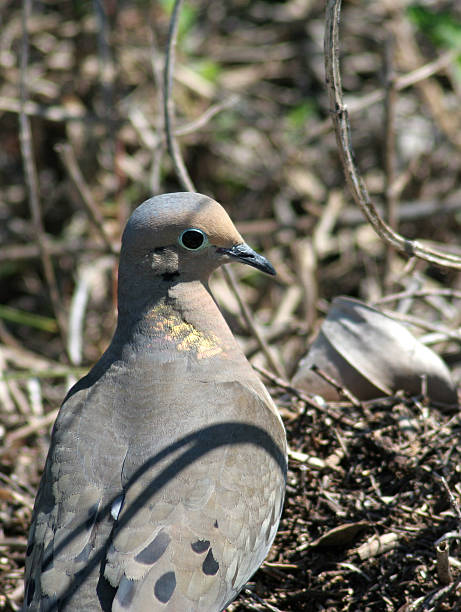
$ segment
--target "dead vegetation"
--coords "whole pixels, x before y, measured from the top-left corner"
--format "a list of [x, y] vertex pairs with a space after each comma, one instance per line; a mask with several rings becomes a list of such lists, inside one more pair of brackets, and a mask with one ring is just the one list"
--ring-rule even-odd
[[[461, 609], [461, 451], [459, 410], [438, 407], [429, 401], [422, 381], [421, 394], [411, 397], [401, 393], [366, 402], [353, 397], [328, 404], [290, 387], [289, 380], [325, 317], [332, 299], [339, 294], [357, 297], [400, 319], [447, 363], [456, 387], [460, 381], [461, 278], [458, 271], [402, 255], [385, 245], [362, 216], [348, 192], [332, 127], [324, 71], [324, 2], [280, 1], [236, 2], [186, 2], [179, 25], [172, 91], [176, 118], [172, 129], [195, 187], [223, 203], [250, 244], [264, 252], [279, 271], [275, 281], [236, 266], [232, 269], [251, 316], [242, 317], [236, 296], [222, 276], [215, 277], [212, 288], [248, 355], [265, 379], [285, 419], [291, 450], [287, 496], [282, 523], [271, 556], [229, 610], [330, 611], [420, 611]], [[115, 322], [114, 277], [121, 228], [131, 209], [152, 193], [182, 189], [167, 151], [163, 105], [163, 66], [171, 2], [34, 2], [30, 10], [10, 0], [2, 6], [0, 37], [0, 125], [2, 134], [0, 212], [0, 610], [19, 610], [22, 599], [22, 576], [28, 523], [56, 411], [69, 385], [97, 359], [108, 343]], [[357, 167], [379, 212], [400, 235], [427, 248], [460, 256], [461, 69], [457, 53], [461, 43], [461, 8], [455, 0], [410, 3], [391, 0], [371, 3], [355, 0], [343, 6], [340, 34], [341, 76]], [[368, 346], [370, 361], [381, 346]], [[28, 37], [22, 37], [25, 15]]]

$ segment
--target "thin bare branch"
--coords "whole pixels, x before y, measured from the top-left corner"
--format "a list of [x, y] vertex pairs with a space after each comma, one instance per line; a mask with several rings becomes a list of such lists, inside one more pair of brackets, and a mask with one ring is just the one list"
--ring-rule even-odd
[[[395, 188], [396, 170], [396, 137], [395, 122], [397, 93], [395, 85], [394, 58], [394, 42], [391, 35], [386, 39], [384, 56], [386, 89], [385, 106], [385, 124], [384, 128], [385, 154], [385, 197], [387, 208], [387, 219], [390, 227], [394, 230], [398, 230], [398, 199]], [[386, 259], [386, 277], [385, 281], [389, 286], [392, 281], [392, 272], [394, 267], [395, 253], [393, 248], [389, 246], [387, 250]]]
[[406, 74], [399, 77], [396, 81], [396, 89], [400, 90], [404, 89], [430, 77], [439, 72], [446, 69], [456, 58], [458, 54], [455, 50], [450, 50], [443, 54], [438, 58]]
[[461, 269], [461, 257], [424, 247], [420, 242], [407, 239], [396, 232], [381, 218], [370, 198], [367, 189], [355, 163], [350, 134], [350, 125], [347, 108], [344, 103], [339, 63], [339, 25], [341, 0], [328, 0], [326, 12], [325, 41], [325, 62], [326, 80], [330, 103], [331, 114], [335, 130], [339, 153], [348, 184], [354, 199], [375, 231], [387, 245], [408, 256], [414, 256], [436, 265]]
[[[161, 176], [161, 172], [164, 155], [166, 149], [165, 136], [165, 118], [161, 112], [156, 113], [155, 130], [155, 136], [157, 141], [152, 148], [152, 157], [150, 177], [150, 183], [151, 191], [154, 195], [160, 192]], [[163, 73], [161, 63], [161, 54], [157, 42], [156, 33], [153, 25], [150, 29], [151, 43], [151, 64], [153, 81], [156, 91], [157, 105], [160, 110], [164, 102], [164, 94], [162, 85], [163, 79]]]
[[263, 368], [256, 366], [253, 368], [275, 385], [286, 391], [291, 395], [304, 402], [306, 406], [313, 408], [319, 412], [330, 417], [335, 420], [360, 430], [360, 425], [349, 418], [344, 414], [334, 409], [325, 402], [321, 403], [318, 399], [318, 396], [312, 397], [301, 391], [292, 385], [283, 378], [276, 376]]
[[28, 22], [32, 7], [32, 0], [23, 0], [22, 19], [22, 36], [20, 82], [21, 109], [19, 118], [20, 130], [20, 142], [30, 209], [33, 223], [37, 238], [37, 243], [40, 251], [40, 255], [50, 299], [64, 345], [66, 345], [66, 323], [52, 263], [47, 244], [47, 237], [45, 232], [39, 198], [39, 185], [32, 144], [32, 136], [29, 118], [24, 110], [28, 98], [27, 73], [29, 53]]
[[373, 306], [379, 305], [408, 298], [424, 297], [429, 296], [441, 296], [453, 298], [461, 298], [461, 291], [454, 289], [434, 288], [436, 289], [428, 288], [429, 289], [413, 290], [413, 289], [387, 295], [382, 297], [377, 300], [371, 301]]
[[446, 492], [453, 510], [454, 511], [461, 526], [461, 509], [459, 504], [448, 484], [446, 479], [443, 475], [439, 475], [437, 472], [433, 472], [435, 479], [440, 483], [441, 483]]
[[78, 193], [91, 221], [103, 240], [109, 252], [115, 254], [116, 252], [110, 238], [105, 229], [103, 217], [98, 207], [94, 201], [88, 185], [87, 185], [78, 165], [74, 152], [71, 145], [67, 143], [63, 143], [54, 146], [70, 178]]
[[232, 270], [227, 266], [222, 268], [223, 274], [226, 281], [237, 299], [241, 313], [249, 329], [258, 343], [270, 366], [280, 377], [284, 378], [286, 375], [282, 366], [277, 360], [269, 346], [260, 332], [250, 310], [241, 296]]
[[187, 170], [180, 151], [179, 145], [174, 135], [175, 112], [172, 91], [175, 57], [175, 49], [177, 38], [180, 11], [184, 0], [176, 0], [174, 6], [170, 23], [167, 46], [164, 76], [164, 105], [165, 127], [168, 147], [174, 166], [176, 174], [184, 190], [189, 191], [195, 191], [195, 188]]
[[113, 127], [114, 103], [114, 86], [115, 68], [109, 42], [109, 34], [110, 30], [105, 5], [101, 0], [93, 0], [93, 5], [96, 17], [97, 25], [98, 61], [99, 65], [100, 83], [102, 94], [102, 105], [105, 116], [105, 121], [108, 139], [107, 138], [108, 150], [111, 160], [115, 160], [115, 139]]
[[238, 101], [238, 96], [234, 95], [230, 95], [226, 100], [212, 105], [197, 118], [181, 127], [176, 127], [175, 132], [176, 136], [184, 135], [192, 133], [202, 128], [216, 115], [222, 111], [235, 105]]
[[4, 96], [0, 96], [0, 111], [20, 114], [21, 110], [28, 116], [32, 116], [39, 117], [51, 122], [80, 122], [88, 124], [95, 124], [102, 123], [104, 119], [88, 112], [84, 109], [76, 108], [68, 109], [64, 106], [51, 105], [47, 106], [29, 100], [22, 106], [21, 101], [17, 99]]
[[[448, 68], [457, 56], [456, 51], [450, 50], [439, 57], [439, 58], [401, 76], [396, 78], [395, 85], [396, 91], [400, 91], [416, 84]], [[349, 115], [356, 114], [365, 109], [384, 100], [387, 91], [383, 88], [377, 89], [359, 98], [352, 100], [348, 106]], [[330, 131], [333, 127], [330, 118], [315, 125], [308, 133], [308, 142], [309, 142]]]
[[33, 422], [17, 429], [7, 435], [5, 447], [0, 450], [0, 456], [1, 456], [7, 453], [12, 444], [24, 439], [32, 434], [50, 426], [55, 420], [58, 413], [57, 408], [48, 413], [44, 416], [34, 420]]

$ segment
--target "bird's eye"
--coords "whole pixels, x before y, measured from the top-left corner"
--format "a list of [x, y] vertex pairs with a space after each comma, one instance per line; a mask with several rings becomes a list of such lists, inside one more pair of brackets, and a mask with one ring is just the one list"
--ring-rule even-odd
[[179, 244], [183, 247], [188, 250], [195, 251], [199, 250], [207, 246], [208, 242], [208, 238], [206, 234], [201, 230], [196, 228], [191, 228], [183, 231], [180, 235], [178, 239]]

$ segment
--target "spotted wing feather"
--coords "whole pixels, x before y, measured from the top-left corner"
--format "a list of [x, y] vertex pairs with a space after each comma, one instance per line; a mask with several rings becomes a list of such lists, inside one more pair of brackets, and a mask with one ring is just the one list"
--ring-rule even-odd
[[[216, 429], [205, 430], [199, 445], [214, 449], [182, 464], [183, 455], [193, 454], [191, 447], [182, 448], [136, 480], [127, 489], [108, 554], [105, 575], [109, 582], [118, 589], [111, 610], [119, 612], [146, 610], [218, 612], [238, 593], [266, 556], [276, 533], [283, 501], [284, 481], [284, 468], [270, 452], [250, 436], [240, 441], [241, 430], [238, 426], [234, 432], [230, 423], [227, 444], [216, 444]], [[271, 425], [266, 421], [278, 418], [262, 405], [261, 399], [240, 385], [232, 384], [233, 392], [238, 393], [242, 414], [259, 414], [264, 427]], [[139, 502], [162, 472], [167, 472], [174, 465], [175, 478], [155, 493], [140, 506]], [[132, 477], [128, 459], [124, 478], [129, 482]], [[225, 413], [225, 406], [217, 406], [217, 413]], [[278, 439], [274, 445], [283, 448], [283, 441]], [[230, 400], [228, 392], [223, 394], [226, 402]]]

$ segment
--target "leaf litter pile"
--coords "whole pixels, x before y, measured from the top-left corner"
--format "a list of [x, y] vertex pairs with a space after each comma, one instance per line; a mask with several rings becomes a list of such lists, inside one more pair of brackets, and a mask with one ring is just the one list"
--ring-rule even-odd
[[[220, 274], [212, 279], [212, 289], [245, 352], [270, 389], [286, 425], [291, 453], [285, 506], [279, 532], [268, 558], [229, 611], [386, 611], [461, 610], [461, 417], [457, 402], [461, 373], [461, 277], [457, 269], [439, 268], [391, 251], [376, 235], [350, 199], [332, 130], [324, 79], [324, 2], [317, 1], [195, 2], [183, 5], [179, 26], [174, 77], [175, 132], [187, 168], [199, 191], [212, 195], [225, 206], [248, 242], [271, 259], [279, 274], [274, 280], [234, 265], [240, 293], [266, 345], [264, 351], [241, 314], [237, 298]], [[133, 207], [154, 193], [181, 190], [167, 151], [163, 125], [162, 73], [171, 2], [34, 2], [27, 18], [28, 41], [23, 40], [21, 5], [5, 1], [0, 32], [0, 124], [2, 134], [0, 208], [0, 611], [20, 610], [23, 594], [22, 579], [28, 525], [56, 411], [70, 385], [95, 362], [108, 344], [115, 324], [115, 275], [121, 228]], [[341, 71], [357, 165], [380, 212], [405, 236], [460, 256], [461, 206], [461, 72], [457, 51], [461, 43], [461, 7], [456, 1], [410, 3], [350, 1], [344, 4], [341, 20]], [[21, 82], [26, 114], [20, 130]], [[31, 166], [38, 186], [29, 192]], [[27, 46], [27, 61], [19, 61]]]

